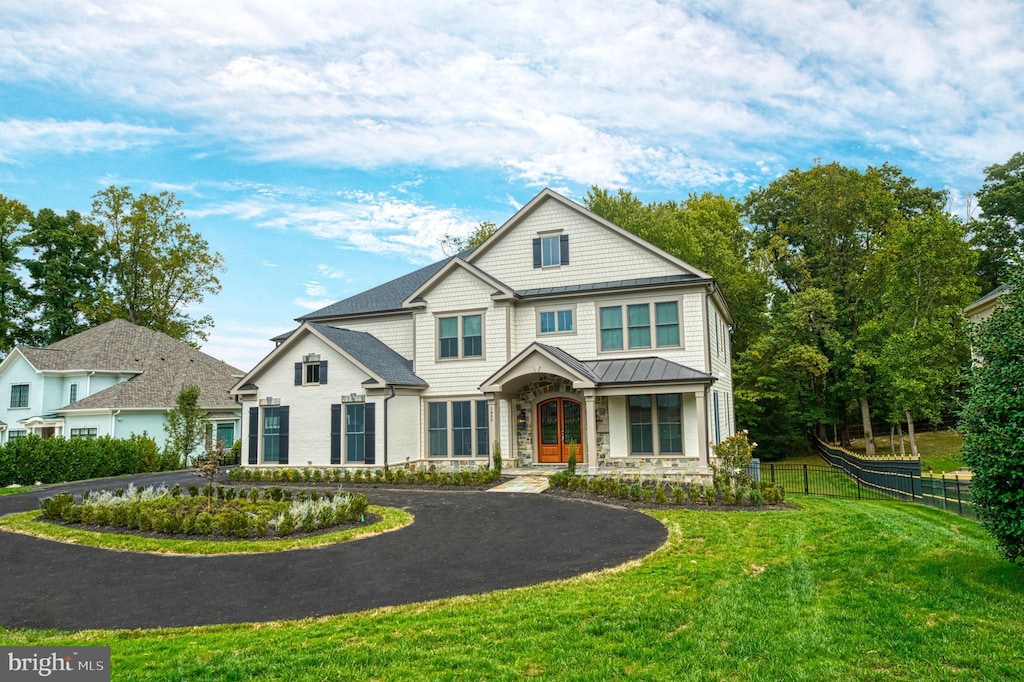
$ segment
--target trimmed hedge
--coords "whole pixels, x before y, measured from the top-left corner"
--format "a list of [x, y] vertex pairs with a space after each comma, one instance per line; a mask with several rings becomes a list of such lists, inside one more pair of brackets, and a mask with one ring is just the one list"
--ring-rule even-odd
[[784, 503], [786, 493], [780, 483], [754, 482], [734, 488], [730, 486], [717, 486], [694, 483], [671, 482], [659, 480], [602, 476], [592, 477], [570, 475], [568, 471], [562, 471], [548, 476], [550, 486], [606, 497], [629, 500], [635, 502], [652, 502], [656, 504], [696, 505], [755, 506], [774, 505]]
[[138, 489], [130, 485], [127, 490], [85, 492], [79, 502], [68, 492], [40, 500], [44, 518], [71, 524], [123, 528], [134, 531], [196, 536], [215, 536], [245, 538], [282, 537], [301, 531], [306, 533], [347, 524], [364, 523], [369, 503], [363, 494], [306, 493], [299, 499], [283, 499], [271, 490], [260, 491], [254, 488], [249, 491], [218, 487], [214, 497], [212, 486], [207, 486], [203, 495], [182, 496], [180, 486]]
[[427, 469], [412, 471], [404, 469], [377, 469], [371, 470], [330, 468], [326, 469], [312, 468], [254, 468], [240, 467], [229, 471], [228, 478], [234, 482], [271, 482], [327, 484], [364, 483], [374, 484], [450, 486], [472, 486], [487, 485], [497, 482], [502, 475], [497, 470], [480, 468], [472, 470], [464, 469], [458, 471], [446, 472]]
[[116, 439], [106, 436], [92, 439], [55, 437], [47, 439], [32, 435], [7, 442], [0, 449], [0, 488], [16, 483], [28, 485], [38, 482], [45, 484], [138, 473], [178, 469], [178, 463], [161, 455], [153, 438], [143, 435], [136, 435], [129, 439]]

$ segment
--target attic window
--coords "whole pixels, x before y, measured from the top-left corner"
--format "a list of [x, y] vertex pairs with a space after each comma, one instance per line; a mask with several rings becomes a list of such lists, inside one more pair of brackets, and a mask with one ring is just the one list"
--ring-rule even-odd
[[549, 268], [569, 265], [569, 235], [562, 233], [537, 236], [533, 241], [533, 268]]
[[294, 385], [299, 386], [322, 385], [328, 383], [328, 362], [325, 360], [319, 360], [319, 355], [314, 356], [305, 356], [302, 362], [295, 362], [295, 378]]

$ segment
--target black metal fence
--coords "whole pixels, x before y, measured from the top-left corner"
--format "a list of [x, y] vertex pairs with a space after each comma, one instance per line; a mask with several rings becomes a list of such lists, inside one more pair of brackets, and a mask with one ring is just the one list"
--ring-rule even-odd
[[831, 447], [811, 436], [812, 445], [828, 465], [761, 463], [750, 472], [758, 479], [782, 483], [787, 494], [804, 494], [847, 499], [891, 499], [925, 504], [963, 515], [977, 518], [970, 497], [970, 480], [956, 475], [939, 477], [922, 475], [919, 460], [860, 457], [851, 453]]

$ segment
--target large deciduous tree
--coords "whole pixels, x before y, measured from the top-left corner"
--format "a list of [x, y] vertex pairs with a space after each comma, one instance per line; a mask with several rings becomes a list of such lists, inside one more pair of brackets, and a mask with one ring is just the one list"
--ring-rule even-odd
[[967, 242], [965, 226], [959, 219], [946, 213], [933, 210], [892, 224], [869, 265], [868, 275], [877, 283], [880, 306], [875, 316], [862, 327], [862, 333], [875, 358], [880, 391], [892, 406], [890, 422], [897, 423], [905, 418], [908, 426], [912, 455], [918, 455], [914, 427], [915, 417], [936, 421], [951, 407], [952, 397], [970, 357], [969, 341], [961, 310], [978, 295], [974, 277], [975, 255]]
[[37, 313], [36, 343], [47, 345], [77, 333], [88, 327], [88, 317], [94, 314], [99, 300], [99, 292], [105, 280], [105, 260], [101, 252], [102, 228], [84, 221], [76, 211], [68, 211], [62, 217], [49, 208], [43, 208], [30, 220], [31, 230], [24, 240], [24, 245], [32, 249], [33, 257], [26, 259], [25, 266], [33, 279], [31, 289]]
[[972, 221], [972, 243], [979, 252], [978, 275], [983, 291], [990, 291], [1001, 283], [1013, 261], [1020, 256], [1024, 241], [1024, 152], [1017, 152], [1004, 164], [995, 164], [986, 168], [984, 183], [976, 195], [983, 214], [980, 219]]
[[185, 222], [180, 201], [171, 193], [133, 195], [129, 188], [112, 186], [94, 195], [92, 219], [105, 229], [104, 243], [110, 262], [110, 280], [102, 295], [93, 323], [122, 318], [194, 344], [207, 338], [206, 329], [214, 323], [209, 315], [197, 318], [187, 313], [188, 307], [202, 303], [206, 295], [219, 293], [221, 286], [216, 273], [224, 271], [222, 255], [210, 251], [208, 243]]
[[983, 525], [995, 538], [1004, 556], [1014, 562], [1024, 557], [1024, 360], [1024, 271], [1018, 263], [1009, 273], [1009, 290], [1000, 298], [1000, 305], [989, 319], [979, 325], [974, 340], [974, 349], [980, 359], [971, 379], [968, 397], [961, 415], [960, 428], [965, 438], [962, 456], [972, 472], [971, 497]]
[[22, 203], [0, 195], [0, 353], [9, 352], [15, 345], [31, 340], [31, 326], [28, 317], [30, 295], [21, 277], [22, 260], [19, 255], [25, 234], [25, 227], [32, 216], [31, 211]]
[[829, 351], [830, 371], [823, 399], [829, 421], [845, 423], [850, 406], [858, 405], [864, 430], [867, 454], [874, 454], [875, 446], [871, 426], [870, 402], [875, 381], [875, 358], [861, 337], [861, 327], [878, 313], [877, 283], [866, 276], [869, 261], [893, 222], [944, 206], [946, 194], [919, 187], [896, 167], [886, 165], [861, 171], [834, 163], [816, 164], [807, 171], [793, 170], [766, 187], [750, 193], [745, 203], [746, 215], [756, 234], [755, 242], [777, 281], [784, 287], [777, 301], [812, 288], [830, 293], [835, 305], [835, 330], [842, 343], [818, 344]]

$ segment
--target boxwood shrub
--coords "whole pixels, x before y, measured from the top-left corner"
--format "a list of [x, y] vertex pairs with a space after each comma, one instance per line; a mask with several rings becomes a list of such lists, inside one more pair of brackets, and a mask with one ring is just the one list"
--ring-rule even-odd
[[143, 532], [230, 537], [236, 538], [286, 536], [300, 530], [307, 533], [346, 524], [364, 522], [369, 503], [365, 495], [343, 493], [301, 491], [296, 500], [287, 499], [276, 489], [240, 491], [230, 488], [215, 495], [211, 487], [205, 495], [181, 496], [180, 488], [150, 487], [142, 489], [131, 486], [125, 491], [89, 491], [79, 500], [67, 492], [41, 500], [42, 515], [50, 520], [99, 526], [110, 526]]

